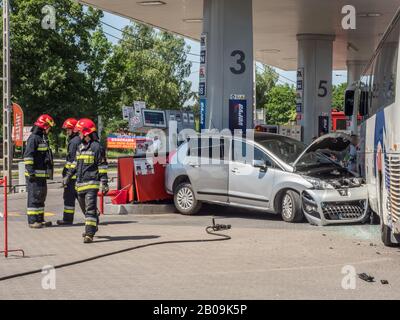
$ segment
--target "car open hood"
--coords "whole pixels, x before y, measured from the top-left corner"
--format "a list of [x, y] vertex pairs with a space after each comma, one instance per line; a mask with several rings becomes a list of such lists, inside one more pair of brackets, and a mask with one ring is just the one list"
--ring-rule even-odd
[[296, 172], [296, 167], [300, 160], [306, 155], [311, 152], [314, 152], [320, 150], [326, 150], [334, 152], [342, 152], [346, 150], [349, 146], [351, 142], [350, 141], [350, 135], [343, 133], [332, 133], [323, 136], [317, 139], [306, 148], [293, 164], [294, 169]]

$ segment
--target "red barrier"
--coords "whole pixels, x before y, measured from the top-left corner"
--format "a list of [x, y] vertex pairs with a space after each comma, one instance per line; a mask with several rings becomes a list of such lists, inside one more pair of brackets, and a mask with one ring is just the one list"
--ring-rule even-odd
[[21, 249], [9, 250], [8, 247], [8, 196], [8, 190], [7, 177], [4, 177], [4, 179], [0, 180], [0, 185], [3, 185], [4, 191], [4, 242], [4, 251], [0, 251], [0, 253], [4, 253], [4, 255], [7, 259], [9, 252], [21, 252], [23, 257], [25, 257], [25, 252]]

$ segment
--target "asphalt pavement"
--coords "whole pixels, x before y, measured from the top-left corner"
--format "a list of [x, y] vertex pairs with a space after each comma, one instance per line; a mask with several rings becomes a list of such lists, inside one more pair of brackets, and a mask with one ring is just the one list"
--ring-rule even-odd
[[[278, 216], [235, 209], [226, 209], [216, 206], [206, 206], [198, 216], [188, 217], [173, 213], [148, 215], [102, 216], [100, 228], [94, 243], [89, 245], [82, 244], [83, 217], [79, 209], [76, 215], [76, 225], [69, 227], [55, 227], [39, 230], [28, 229], [25, 215], [26, 199], [24, 194], [10, 196], [10, 248], [24, 248], [26, 255], [24, 259], [17, 252], [7, 259], [0, 256], [0, 278], [18, 273], [45, 268], [43, 272], [0, 282], [0, 299], [165, 299], [169, 300], [182, 299], [400, 299], [400, 248], [386, 248], [380, 243], [379, 226], [363, 225], [323, 227], [311, 226], [307, 223], [297, 224], [284, 223]], [[50, 271], [49, 267], [89, 258], [160, 241], [211, 239], [216, 238], [205, 233], [205, 227], [211, 224], [212, 217], [216, 219], [217, 223], [232, 224], [232, 230], [222, 232], [233, 237], [229, 241], [176, 243], [149, 246]], [[62, 216], [62, 189], [52, 188], [49, 192], [46, 208], [46, 218], [54, 222]], [[366, 282], [357, 276], [362, 273], [373, 276], [375, 282]], [[388, 284], [382, 284], [380, 280], [387, 280]], [[0, 240], [4, 231], [0, 230]]]

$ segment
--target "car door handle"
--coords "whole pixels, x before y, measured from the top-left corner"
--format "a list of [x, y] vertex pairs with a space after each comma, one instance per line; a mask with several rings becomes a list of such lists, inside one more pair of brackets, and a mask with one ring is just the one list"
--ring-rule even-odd
[[197, 164], [189, 163], [188, 165], [194, 168], [198, 168], [201, 167]]

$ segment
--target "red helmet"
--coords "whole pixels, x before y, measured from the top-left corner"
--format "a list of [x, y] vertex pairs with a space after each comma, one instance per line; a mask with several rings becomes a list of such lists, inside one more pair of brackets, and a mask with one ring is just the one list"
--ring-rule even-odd
[[94, 122], [92, 120], [88, 119], [80, 119], [76, 125], [75, 130], [81, 132], [85, 137], [96, 131], [96, 126]]
[[74, 129], [76, 125], [78, 122], [78, 120], [74, 118], [68, 118], [64, 123], [62, 127], [64, 129]]
[[55, 122], [53, 118], [47, 114], [44, 114], [39, 117], [34, 124], [36, 126], [40, 128], [45, 130], [47, 129], [55, 126]]

